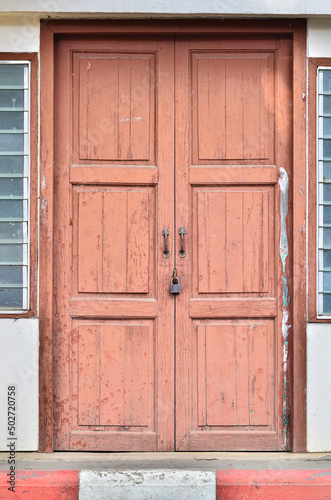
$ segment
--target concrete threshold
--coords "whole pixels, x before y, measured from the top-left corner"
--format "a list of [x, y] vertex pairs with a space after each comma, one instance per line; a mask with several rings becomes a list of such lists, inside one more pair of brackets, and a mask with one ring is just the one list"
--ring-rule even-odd
[[[196, 470], [213, 471], [217, 469], [253, 470], [260, 469], [280, 470], [285, 469], [301, 470], [320, 469], [331, 469], [331, 453], [308, 453], [298, 454], [279, 452], [164, 452], [160, 453], [154, 452], [135, 453], [69, 452], [40, 453], [36, 452], [16, 452], [16, 468], [22, 470], [118, 470], [155, 470], [162, 469], [177, 470]], [[0, 453], [0, 470], [6, 471], [8, 467], [8, 453]]]

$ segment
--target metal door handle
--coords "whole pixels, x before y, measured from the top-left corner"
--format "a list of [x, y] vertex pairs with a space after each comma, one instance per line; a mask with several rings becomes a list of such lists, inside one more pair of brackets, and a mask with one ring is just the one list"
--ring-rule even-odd
[[186, 253], [184, 249], [184, 235], [186, 234], [186, 230], [185, 227], [180, 227], [178, 231], [181, 237], [181, 249], [179, 251], [179, 255], [182, 259], [183, 258], [186, 256]]
[[164, 245], [163, 257], [166, 259], [169, 258], [170, 254], [170, 252], [168, 250], [168, 243], [167, 239], [169, 234], [169, 229], [167, 227], [162, 230], [162, 235], [163, 233], [165, 241], [164, 243], [165, 247]]

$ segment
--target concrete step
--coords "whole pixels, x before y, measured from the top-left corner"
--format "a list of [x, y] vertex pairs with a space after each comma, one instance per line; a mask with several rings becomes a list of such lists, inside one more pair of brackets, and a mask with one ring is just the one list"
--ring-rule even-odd
[[81, 471], [80, 476], [79, 499], [84, 500], [98, 499], [99, 500], [125, 500], [129, 499], [136, 500], [211, 500], [215, 500], [216, 492], [216, 473], [211, 471], [169, 470], [138, 471]]

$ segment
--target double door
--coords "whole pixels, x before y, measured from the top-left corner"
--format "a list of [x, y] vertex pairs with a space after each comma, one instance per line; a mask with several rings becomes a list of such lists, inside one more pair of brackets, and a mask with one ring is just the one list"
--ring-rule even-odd
[[[155, 36], [62, 37], [57, 42], [55, 56], [55, 78], [54, 263], [54, 443], [57, 450], [161, 451], [178, 450], [273, 450], [289, 448], [288, 428], [289, 394], [285, 383], [288, 372], [285, 332], [292, 316], [287, 301], [291, 284], [283, 278], [292, 258], [286, 231], [292, 218], [287, 206], [291, 186], [292, 90], [292, 41], [272, 36]], [[169, 288], [175, 268], [182, 291], [174, 296]]]

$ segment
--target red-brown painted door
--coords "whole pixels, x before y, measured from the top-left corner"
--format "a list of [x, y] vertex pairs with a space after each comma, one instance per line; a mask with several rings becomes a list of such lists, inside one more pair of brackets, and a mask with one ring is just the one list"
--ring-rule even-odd
[[[133, 37], [67, 38], [59, 41], [56, 50], [55, 182], [54, 385], [54, 440], [56, 449], [83, 450], [273, 450], [289, 448], [287, 379], [289, 370], [286, 337], [289, 322], [287, 257], [287, 177], [291, 169], [291, 42], [270, 37], [167, 37]], [[168, 292], [175, 266], [183, 291], [175, 297]], [[179, 227], [186, 227], [183, 241], [186, 257], [181, 257]], [[169, 257], [165, 258], [163, 229], [167, 228]]]
[[[289, 407], [288, 380], [289, 376], [287, 338], [290, 319], [289, 309], [288, 242], [290, 224], [286, 227], [288, 211], [287, 183], [291, 169], [292, 122], [291, 113], [291, 41], [265, 37], [240, 37], [178, 39], [176, 46], [176, 228], [186, 226], [185, 244], [186, 258], [177, 257], [177, 271], [182, 281], [183, 291], [176, 300], [176, 445], [178, 450], [266, 450], [289, 449], [288, 413]], [[180, 239], [177, 234], [177, 252]]]
[[171, 450], [174, 446], [174, 301], [169, 295], [169, 281], [173, 268], [173, 240], [167, 241], [172, 259], [164, 259], [162, 230], [166, 227], [174, 235], [174, 134], [173, 39], [93, 38], [60, 40], [56, 49], [56, 105], [55, 128], [56, 140], [55, 191], [55, 236], [54, 400], [54, 440], [56, 449], [87, 450]]

